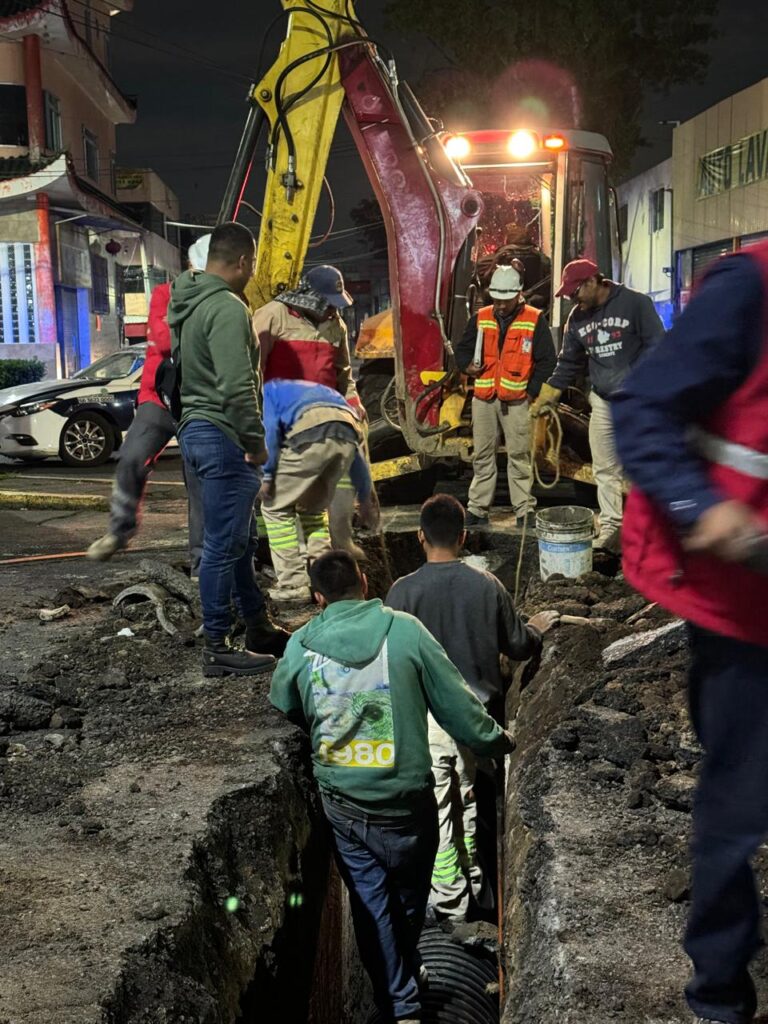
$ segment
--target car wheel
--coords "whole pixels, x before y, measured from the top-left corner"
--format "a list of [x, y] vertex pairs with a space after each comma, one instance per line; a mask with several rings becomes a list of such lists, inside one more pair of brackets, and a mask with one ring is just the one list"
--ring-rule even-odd
[[93, 412], [82, 412], [69, 419], [62, 432], [60, 442], [60, 456], [65, 465], [77, 467], [100, 465], [107, 461], [115, 448], [115, 437], [113, 427], [103, 416]]

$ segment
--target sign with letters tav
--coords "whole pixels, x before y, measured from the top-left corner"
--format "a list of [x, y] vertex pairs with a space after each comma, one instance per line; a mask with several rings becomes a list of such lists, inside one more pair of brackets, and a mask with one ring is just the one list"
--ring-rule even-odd
[[748, 185], [763, 180], [768, 180], [768, 129], [743, 137], [735, 143], [721, 147], [700, 157], [696, 196], [700, 199], [720, 194], [731, 189]]

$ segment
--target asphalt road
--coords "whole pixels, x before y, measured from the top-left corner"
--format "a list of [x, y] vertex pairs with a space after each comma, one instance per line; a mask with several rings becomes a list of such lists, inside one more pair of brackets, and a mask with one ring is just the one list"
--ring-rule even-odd
[[[73, 481], [98, 481], [106, 479], [111, 484], [116, 465], [115, 457], [101, 466], [90, 468], [75, 468], [66, 466], [58, 459], [52, 458], [33, 463], [22, 463], [0, 456], [0, 474], [11, 472], [20, 483], [26, 478], [32, 479], [47, 478], [54, 480], [58, 477], [64, 477]], [[161, 456], [153, 474], [153, 479], [160, 481], [182, 481], [181, 458], [179, 449], [172, 449]]]

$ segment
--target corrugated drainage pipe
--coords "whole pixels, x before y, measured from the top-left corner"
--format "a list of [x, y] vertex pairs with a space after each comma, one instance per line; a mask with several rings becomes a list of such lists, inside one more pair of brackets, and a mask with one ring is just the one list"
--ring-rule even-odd
[[[429, 973], [429, 984], [422, 992], [422, 1024], [499, 1024], [498, 988], [498, 969], [494, 958], [480, 947], [472, 948], [456, 943], [440, 929], [429, 929], [423, 933], [419, 946], [423, 962]], [[381, 1017], [375, 1011], [367, 1024], [380, 1024]]]

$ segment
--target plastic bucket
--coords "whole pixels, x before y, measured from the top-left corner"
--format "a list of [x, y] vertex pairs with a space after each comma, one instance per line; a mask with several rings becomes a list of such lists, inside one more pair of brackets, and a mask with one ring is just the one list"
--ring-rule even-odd
[[594, 522], [591, 510], [576, 506], [565, 506], [541, 510], [536, 517], [541, 579], [545, 580], [555, 573], [571, 578], [578, 577], [592, 570], [593, 560], [592, 540], [594, 533]]

